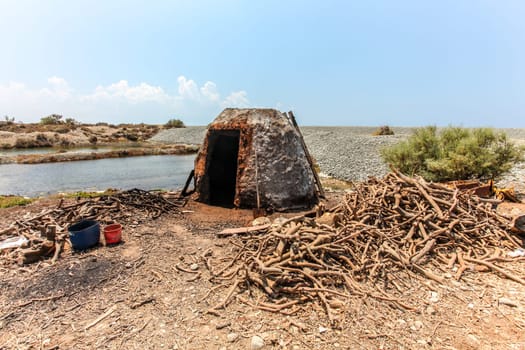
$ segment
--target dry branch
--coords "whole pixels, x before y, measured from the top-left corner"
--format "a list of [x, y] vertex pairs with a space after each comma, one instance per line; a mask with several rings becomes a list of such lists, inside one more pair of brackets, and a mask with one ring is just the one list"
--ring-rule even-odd
[[[215, 265], [214, 258], [207, 258], [207, 266], [212, 272], [212, 281], [230, 286], [226, 297], [208, 312], [215, 314], [230, 301], [235, 293], [239, 294], [246, 290], [257, 300], [252, 302], [238, 296], [244, 303], [270, 312], [282, 312], [307, 302], [314, 302], [324, 309], [330, 321], [336, 322], [336, 312], [333, 306], [342, 305], [353, 296], [373, 298], [405, 310], [413, 309], [396, 280], [402, 274], [414, 277], [418, 281], [429, 279], [442, 284], [446, 279], [436, 271], [450, 270], [458, 262], [457, 280], [466, 273], [467, 262], [483, 266], [504, 277], [524, 284], [523, 279], [490, 262], [502, 249], [515, 249], [517, 239], [509, 231], [511, 223], [491, 209], [492, 204], [471, 195], [394, 172], [381, 179], [371, 178], [368, 182], [356, 185], [351, 193], [347, 194], [342, 203], [327, 213], [338, 214], [338, 220], [330, 226], [304, 216], [296, 216], [279, 225], [252, 232], [245, 227], [227, 232], [243, 234], [231, 238], [232, 245], [238, 248], [237, 254]], [[256, 296], [255, 289], [266, 296], [267, 302]]]

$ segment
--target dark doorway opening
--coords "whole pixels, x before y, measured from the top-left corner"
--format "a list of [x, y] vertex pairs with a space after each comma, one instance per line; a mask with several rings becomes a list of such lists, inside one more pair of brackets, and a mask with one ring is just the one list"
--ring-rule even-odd
[[214, 131], [209, 135], [208, 158], [209, 196], [210, 204], [220, 206], [229, 207], [233, 207], [233, 204], [235, 196], [237, 175], [237, 165], [239, 148], [240, 130], [222, 130], [220, 131]]

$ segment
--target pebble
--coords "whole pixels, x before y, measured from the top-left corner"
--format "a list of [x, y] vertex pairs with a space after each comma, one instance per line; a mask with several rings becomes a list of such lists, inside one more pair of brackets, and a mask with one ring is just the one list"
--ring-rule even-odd
[[415, 321], [411, 327], [409, 328], [414, 331], [420, 330], [423, 326], [423, 323], [420, 321]]
[[234, 332], [227, 334], [227, 341], [229, 342], [233, 342], [237, 340], [239, 336], [237, 333], [232, 333]]
[[190, 265], [190, 269], [193, 271], [195, 271], [199, 269], [199, 265], [196, 263], [192, 263], [194, 264]]
[[220, 330], [221, 329], [225, 328], [231, 325], [231, 322], [229, 321], [226, 321], [216, 324], [216, 329]]
[[322, 326], [319, 326], [319, 333], [322, 333], [320, 334], [327, 332], [328, 330], [328, 329]]
[[265, 344], [263, 339], [261, 337], [254, 335], [251, 339], [250, 349], [253, 350], [255, 350], [263, 348]]
[[431, 293], [430, 291], [431, 296], [430, 298], [430, 302], [431, 302], [435, 303], [439, 301], [439, 294], [436, 292], [432, 291]]
[[431, 307], [433, 306], [429, 306], [426, 308], [426, 312], [428, 315], [432, 315], [436, 314], [436, 312], [435, 308]]
[[253, 220], [252, 222], [252, 226], [257, 226], [262, 225], [271, 224], [271, 220], [267, 217], [262, 216], [264, 217], [259, 217]]
[[506, 305], [512, 307], [516, 307], [519, 305], [516, 302], [510, 299], [505, 297], [500, 297], [498, 301], [499, 304]]

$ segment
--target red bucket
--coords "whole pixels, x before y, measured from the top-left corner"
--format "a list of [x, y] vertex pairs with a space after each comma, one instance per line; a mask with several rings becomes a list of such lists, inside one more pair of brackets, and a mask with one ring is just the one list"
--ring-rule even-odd
[[122, 225], [117, 223], [118, 224], [113, 224], [106, 226], [105, 227], [103, 232], [104, 234], [106, 244], [115, 244], [120, 242], [121, 240], [122, 229]]

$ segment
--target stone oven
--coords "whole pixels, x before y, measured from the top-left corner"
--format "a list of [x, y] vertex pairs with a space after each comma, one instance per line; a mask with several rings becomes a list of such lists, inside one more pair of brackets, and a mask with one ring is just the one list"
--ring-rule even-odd
[[307, 208], [318, 202], [319, 193], [322, 189], [311, 163], [311, 159], [292, 114], [288, 115], [273, 109], [239, 109], [227, 108], [209, 125], [205, 139], [195, 161], [195, 188], [199, 201], [215, 205], [230, 207], [256, 208], [259, 204], [261, 208], [281, 210]]

